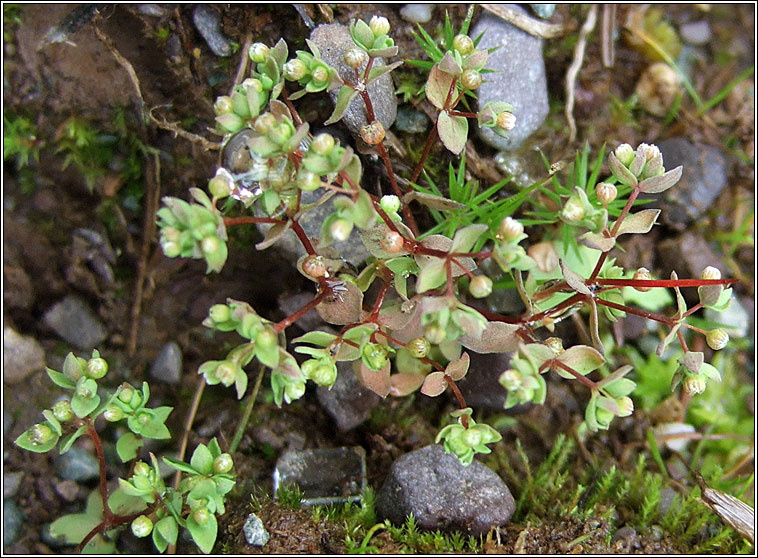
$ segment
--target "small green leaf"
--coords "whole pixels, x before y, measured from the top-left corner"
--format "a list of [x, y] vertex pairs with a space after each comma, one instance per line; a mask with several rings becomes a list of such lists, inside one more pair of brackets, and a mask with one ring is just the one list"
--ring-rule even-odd
[[116, 446], [116, 450], [122, 462], [125, 463], [135, 458], [143, 445], [143, 441], [131, 432], [128, 432], [119, 437]]
[[175, 544], [178, 536], [178, 526], [175, 519], [170, 516], [166, 516], [157, 522], [154, 527], [154, 531], [159, 532], [162, 537], [170, 544]]
[[44, 453], [52, 449], [57, 443], [60, 436], [53, 434], [47, 442], [40, 444], [33, 444], [29, 437], [29, 430], [27, 430], [16, 439], [14, 443], [20, 448], [37, 453]]
[[169, 465], [175, 469], [181, 471], [190, 475], [194, 475], [203, 474], [198, 470], [189, 465], [184, 462], [171, 458], [167, 457], [163, 457], [163, 460]]
[[445, 283], [447, 277], [445, 267], [446, 260], [439, 258], [435, 258], [420, 269], [416, 286], [416, 292], [422, 293], [440, 286]]
[[73, 395], [71, 402], [72, 409], [79, 418], [83, 418], [87, 416], [97, 408], [100, 402], [100, 396], [96, 395], [88, 398], [84, 398], [77, 395]]
[[76, 384], [68, 378], [63, 374], [47, 367], [45, 369], [48, 375], [53, 382], [60, 387], [67, 389], [74, 389]]
[[329, 346], [337, 337], [336, 335], [321, 331], [311, 331], [293, 340], [292, 343], [308, 343], [323, 347]]
[[111, 510], [117, 515], [128, 515], [135, 514], [142, 511], [147, 507], [147, 503], [142, 498], [127, 494], [119, 488], [112, 492], [108, 499], [108, 504]]
[[721, 375], [717, 368], [712, 365], [707, 363], [703, 363], [700, 369], [700, 373], [708, 378], [717, 382], [721, 382]]
[[455, 116], [451, 117], [447, 112], [444, 111], [439, 114], [437, 122], [437, 129], [441, 140], [448, 150], [457, 155], [463, 151], [467, 140], [468, 130], [468, 123], [467, 118], [460, 116]]
[[645, 179], [639, 183], [639, 190], [645, 193], [660, 193], [666, 191], [677, 183], [681, 178], [683, 170], [682, 165], [672, 170], [668, 171], [661, 175]]
[[441, 60], [438, 65], [441, 71], [453, 76], [459, 76], [463, 71], [461, 67], [452, 56], [448, 50], [445, 54]]
[[612, 151], [609, 155], [608, 163], [614, 176], [622, 183], [632, 187], [636, 187], [638, 183], [636, 176], [625, 166], [621, 163]]
[[86, 426], [82, 426], [73, 433], [63, 437], [59, 448], [59, 452], [61, 455], [67, 453], [77, 439], [86, 432]]
[[404, 204], [407, 204], [414, 200], [431, 209], [445, 211], [466, 208], [465, 204], [440, 196], [417, 191], [414, 190], [404, 195], [402, 199]]
[[479, 238], [489, 227], [485, 224], [481, 224], [477, 225], [471, 225], [460, 229], [455, 233], [450, 251], [452, 253], [466, 253], [471, 251], [474, 245]]
[[383, 66], [375, 66], [371, 68], [366, 84], [367, 85], [375, 81], [380, 77], [385, 74], [402, 65], [404, 61], [398, 61], [391, 64]]
[[[248, 377], [247, 373], [243, 369], [242, 373], [238, 373], [235, 379], [235, 389], [237, 394], [237, 398], [240, 399], [244, 396], [247, 387], [248, 381]], [[277, 349], [278, 354], [278, 347], [274, 347]]]
[[[602, 355], [595, 349], [591, 347], [583, 345], [579, 345], [569, 348], [555, 358], [566, 365], [583, 375], [585, 375], [601, 366], [605, 361]], [[575, 377], [556, 367], [556, 371], [562, 376], [571, 379]]]
[[193, 468], [202, 474], [211, 474], [212, 472], [213, 458], [208, 448], [203, 444], [199, 444], [193, 453], [190, 463]]
[[218, 527], [215, 515], [211, 514], [210, 518], [204, 525], [200, 525], [195, 522], [191, 515], [187, 520], [187, 528], [194, 541], [198, 547], [203, 553], [208, 554], [212, 551], [216, 540]]
[[448, 99], [448, 93], [456, 77], [439, 69], [439, 65], [435, 64], [429, 74], [425, 88], [427, 98], [438, 110], [443, 110]]
[[627, 396], [634, 391], [636, 384], [635, 382], [627, 378], [620, 378], [615, 381], [606, 385], [604, 388], [608, 395], [617, 398]]
[[355, 89], [346, 85], [343, 85], [340, 90], [337, 98], [335, 102], [335, 107], [330, 117], [324, 123], [324, 125], [332, 125], [340, 120], [351, 103], [358, 93]]
[[82, 513], [70, 514], [62, 516], [51, 524], [49, 530], [50, 536], [57, 540], [61, 540], [70, 545], [80, 544], [84, 537], [88, 534], [96, 527], [100, 524], [101, 517]]

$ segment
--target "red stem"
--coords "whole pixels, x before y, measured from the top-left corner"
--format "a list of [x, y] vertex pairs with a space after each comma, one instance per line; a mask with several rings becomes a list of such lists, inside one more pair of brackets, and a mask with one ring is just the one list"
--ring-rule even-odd
[[87, 429], [87, 433], [94, 443], [98, 461], [100, 482], [100, 490], [103, 509], [103, 516], [106, 521], [112, 519], [114, 515], [108, 505], [106, 466], [102, 443], [92, 421], [89, 417], [85, 417], [83, 421]]
[[312, 245], [309, 239], [304, 231], [298, 221], [293, 219], [292, 221], [292, 229], [298, 237], [305, 249], [308, 254], [312, 255], [316, 254], [315, 250]]
[[251, 224], [283, 224], [286, 222], [279, 219], [260, 217], [243, 216], [239, 217], [224, 217], [223, 222], [226, 227], [238, 225]]
[[[467, 407], [465, 400], [463, 396], [455, 382], [452, 377], [445, 373], [444, 377], [445, 381], [452, 390], [454, 394], [457, 399], [461, 409], [466, 409]], [[461, 422], [464, 428], [468, 429], [469, 425], [468, 416], [464, 415], [461, 418]]]
[[410, 183], [416, 183], [432, 145], [437, 136], [437, 129], [435, 124], [429, 134], [423, 151], [421, 157], [418, 162], [410, 179]]
[[[636, 186], [631, 193], [619, 217], [615, 223], [612, 231], [611, 232], [611, 236], [615, 236], [622, 222], [628, 213], [640, 192]], [[602, 252], [591, 275], [588, 280], [588, 283], [594, 281], [599, 273], [606, 259], [609, 252]]]
[[325, 287], [308, 303], [299, 310], [278, 323], [274, 326], [274, 330], [279, 333], [291, 325], [310, 310], [316, 307], [331, 290], [327, 287]]
[[606, 286], [655, 287], [695, 287], [713, 285], [726, 285], [736, 283], [738, 279], [720, 279], [714, 280], [698, 279], [654, 280], [647, 280], [643, 279], [639, 280], [631, 279], [608, 279], [596, 278], [591, 283]]
[[461, 112], [457, 111], [449, 110], [448, 113], [450, 117], [458, 116], [468, 118], [477, 118], [477, 115], [473, 113], [467, 112]]
[[656, 321], [670, 325], [671, 325], [677, 321], [669, 317], [639, 309], [633, 308], [596, 298], [595, 301], [597, 304], [605, 306]]
[[596, 383], [590, 380], [585, 376], [582, 375], [569, 366], [558, 360], [554, 359], [552, 362], [552, 365], [556, 366], [571, 374], [589, 389], [592, 390], [598, 390]]

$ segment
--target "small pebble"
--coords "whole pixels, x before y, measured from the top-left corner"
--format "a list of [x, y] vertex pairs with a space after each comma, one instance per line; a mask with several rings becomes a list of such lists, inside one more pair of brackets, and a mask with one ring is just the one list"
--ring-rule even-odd
[[162, 17], [168, 13], [165, 9], [158, 4], [150, 3], [144, 4], [139, 4], [137, 9], [140, 14], [153, 17]]
[[108, 333], [106, 328], [83, 300], [73, 295], [69, 295], [49, 309], [43, 316], [43, 322], [67, 342], [81, 349], [92, 349], [106, 338]]
[[220, 19], [218, 14], [211, 6], [204, 4], [198, 4], [193, 11], [193, 21], [197, 29], [202, 36], [213, 53], [221, 57], [230, 56], [232, 53], [232, 48], [230, 42], [224, 35], [221, 29]]
[[430, 4], [406, 4], [400, 11], [401, 17], [405, 20], [412, 23], [426, 23], [430, 21], [432, 17], [432, 11], [434, 6]]
[[21, 533], [21, 529], [24, 521], [24, 517], [15, 502], [11, 499], [4, 499], [3, 506], [3, 546], [6, 547], [14, 543]]
[[259, 517], [251, 513], [247, 518], [243, 526], [243, 531], [248, 544], [254, 546], [263, 547], [269, 540], [270, 536]]
[[64, 500], [69, 503], [74, 501], [77, 499], [79, 491], [79, 487], [75, 481], [71, 480], [64, 480], [55, 483], [54, 488], [57, 494]]
[[170, 384], [175, 384], [179, 382], [181, 378], [182, 364], [182, 353], [181, 349], [177, 343], [171, 341], [164, 345], [150, 369], [150, 376], [154, 379], [158, 381]]
[[529, 5], [533, 12], [539, 17], [543, 19], [547, 19], [551, 17], [554, 13], [556, 8], [556, 4], [531, 3]]
[[19, 383], [36, 370], [42, 370], [45, 365], [45, 353], [43, 348], [35, 338], [27, 336], [23, 336], [7, 325], [3, 330], [3, 381], [8, 384]]
[[711, 31], [710, 26], [707, 20], [701, 20], [699, 21], [686, 23], [681, 25], [679, 29], [683, 40], [692, 45], [703, 45], [709, 42], [711, 38]]
[[394, 125], [399, 131], [410, 133], [423, 133], [428, 129], [430, 121], [428, 117], [422, 112], [416, 110], [406, 105], [403, 105], [398, 108], [397, 115]]
[[15, 496], [18, 490], [23, 477], [23, 472], [18, 471], [16, 472], [5, 472], [3, 476], [3, 495], [4, 499], [11, 498]]
[[93, 479], [99, 477], [99, 469], [97, 459], [92, 455], [86, 451], [74, 445], [69, 451], [58, 458], [57, 463], [57, 468], [59, 476], [64, 479], [78, 482]]

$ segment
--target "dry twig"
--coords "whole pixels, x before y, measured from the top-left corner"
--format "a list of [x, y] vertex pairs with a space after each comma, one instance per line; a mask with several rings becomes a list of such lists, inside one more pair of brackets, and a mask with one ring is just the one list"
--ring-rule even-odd
[[579, 38], [574, 49], [574, 57], [572, 63], [567, 71], [566, 78], [566, 100], [565, 113], [569, 128], [569, 142], [572, 143], [576, 138], [576, 124], [573, 116], [573, 112], [575, 96], [575, 86], [576, 78], [583, 62], [587, 36], [595, 27], [597, 12], [597, 5], [592, 5], [585, 21], [580, 31]]
[[534, 36], [546, 39], [559, 37], [565, 34], [567, 30], [563, 24], [546, 23], [532, 18], [505, 5], [499, 4], [481, 4], [481, 7], [522, 30]]

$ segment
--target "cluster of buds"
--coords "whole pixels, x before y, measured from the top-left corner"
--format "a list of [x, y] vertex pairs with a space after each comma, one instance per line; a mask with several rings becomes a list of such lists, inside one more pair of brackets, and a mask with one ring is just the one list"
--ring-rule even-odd
[[[464, 467], [470, 465], [476, 453], [488, 454], [492, 451], [485, 445], [501, 440], [502, 436], [493, 428], [486, 424], [478, 424], [471, 418], [472, 408], [466, 408], [450, 413], [458, 419], [459, 423], [446, 426], [438, 434], [435, 443], [443, 442], [443, 446], [447, 452], [456, 456]], [[466, 421], [468, 427], [464, 427], [464, 416]]]
[[681, 179], [682, 173], [682, 166], [667, 172], [663, 166], [662, 154], [657, 146], [641, 143], [635, 151], [629, 144], [623, 144], [609, 155], [609, 165], [613, 174], [619, 182], [645, 193], [660, 193], [669, 189]]
[[322, 185], [324, 179], [328, 182], [334, 180], [339, 172], [346, 168], [353, 158], [354, 153], [350, 147], [344, 147], [328, 133], [320, 133], [312, 141], [303, 155], [303, 159], [297, 174], [296, 181], [297, 187], [304, 191], [313, 191]]
[[534, 267], [536, 263], [531, 257], [527, 255], [526, 250], [518, 243], [527, 238], [527, 234], [525, 234], [523, 225], [518, 221], [509, 216], [504, 218], [499, 225], [496, 233], [495, 240], [496, 240], [493, 252], [493, 258], [503, 271], [508, 272], [513, 269], [518, 269], [523, 271]]
[[372, 370], [377, 371], [381, 370], [387, 365], [390, 355], [395, 353], [396, 350], [386, 345], [368, 342], [363, 347], [361, 351], [361, 357], [364, 364]]
[[220, 131], [225, 134], [238, 132], [248, 125], [250, 121], [258, 116], [262, 108], [266, 106], [269, 98], [269, 91], [264, 89], [263, 82], [256, 78], [247, 78], [241, 84], [236, 86], [231, 96], [219, 96], [214, 104], [214, 111], [216, 115], [216, 121]]
[[546, 384], [537, 367], [526, 347], [522, 346], [516, 355], [510, 361], [512, 368], [505, 370], [500, 376], [498, 381], [508, 392], [504, 406], [507, 409], [517, 405], [531, 402], [540, 404], [544, 402], [546, 394]]
[[331, 388], [336, 380], [338, 371], [334, 360], [327, 356], [316, 359], [310, 359], [306, 361], [301, 365], [301, 369], [304, 375], [318, 385]]
[[633, 402], [628, 396], [612, 397], [593, 392], [593, 395], [587, 405], [585, 412], [585, 420], [587, 425], [591, 431], [607, 430], [613, 418], [630, 416], [634, 410]]
[[323, 61], [320, 56], [318, 49], [313, 43], [309, 42], [309, 46], [313, 52], [301, 51], [296, 52], [297, 57], [288, 61], [283, 65], [282, 74], [287, 81], [296, 81], [303, 88], [305, 92], [312, 93], [323, 91], [338, 85], [340, 81], [336, 71]]
[[204, 258], [207, 264], [207, 272], [221, 270], [227, 258], [226, 233], [222, 217], [206, 194], [197, 188], [191, 188], [190, 192], [198, 203], [190, 204], [181, 199], [170, 197], [163, 197], [164, 206], [157, 213], [161, 229], [160, 242], [164, 255], [171, 258], [179, 256], [199, 259]]
[[[390, 29], [390, 24], [386, 17], [380, 16], [373, 16], [367, 25], [362, 19], [351, 23], [349, 29], [353, 42], [363, 51], [367, 53], [369, 57], [388, 56], [393, 56], [397, 54], [397, 47], [395, 47], [393, 39], [388, 36]], [[354, 66], [350, 66], [357, 68], [359, 65]]]
[[479, 127], [489, 128], [495, 133], [503, 137], [507, 137], [507, 133], [516, 127], [516, 118], [512, 111], [513, 109], [512, 105], [504, 102], [488, 102], [477, 114], [477, 118]]
[[604, 208], [597, 208], [590, 202], [584, 189], [578, 187], [574, 187], [573, 193], [566, 201], [559, 215], [560, 218], [563, 222], [573, 226], [586, 228], [594, 232], [602, 232], [606, 227], [608, 220], [608, 211]]
[[[455, 300], [442, 297], [437, 298], [431, 297], [424, 300], [432, 304], [424, 304], [422, 318], [422, 324], [424, 328], [424, 337], [429, 343], [437, 345], [446, 341], [456, 340], [465, 334], [478, 338], [486, 326], [487, 319], [474, 309]], [[436, 301], [442, 303], [437, 305]]]
[[708, 380], [721, 382], [721, 375], [715, 367], [708, 363], [704, 362], [704, 354], [701, 352], [687, 351], [679, 361], [680, 366], [675, 373], [672, 380], [672, 390], [681, 382], [684, 391], [690, 395], [696, 395], [705, 391]]

